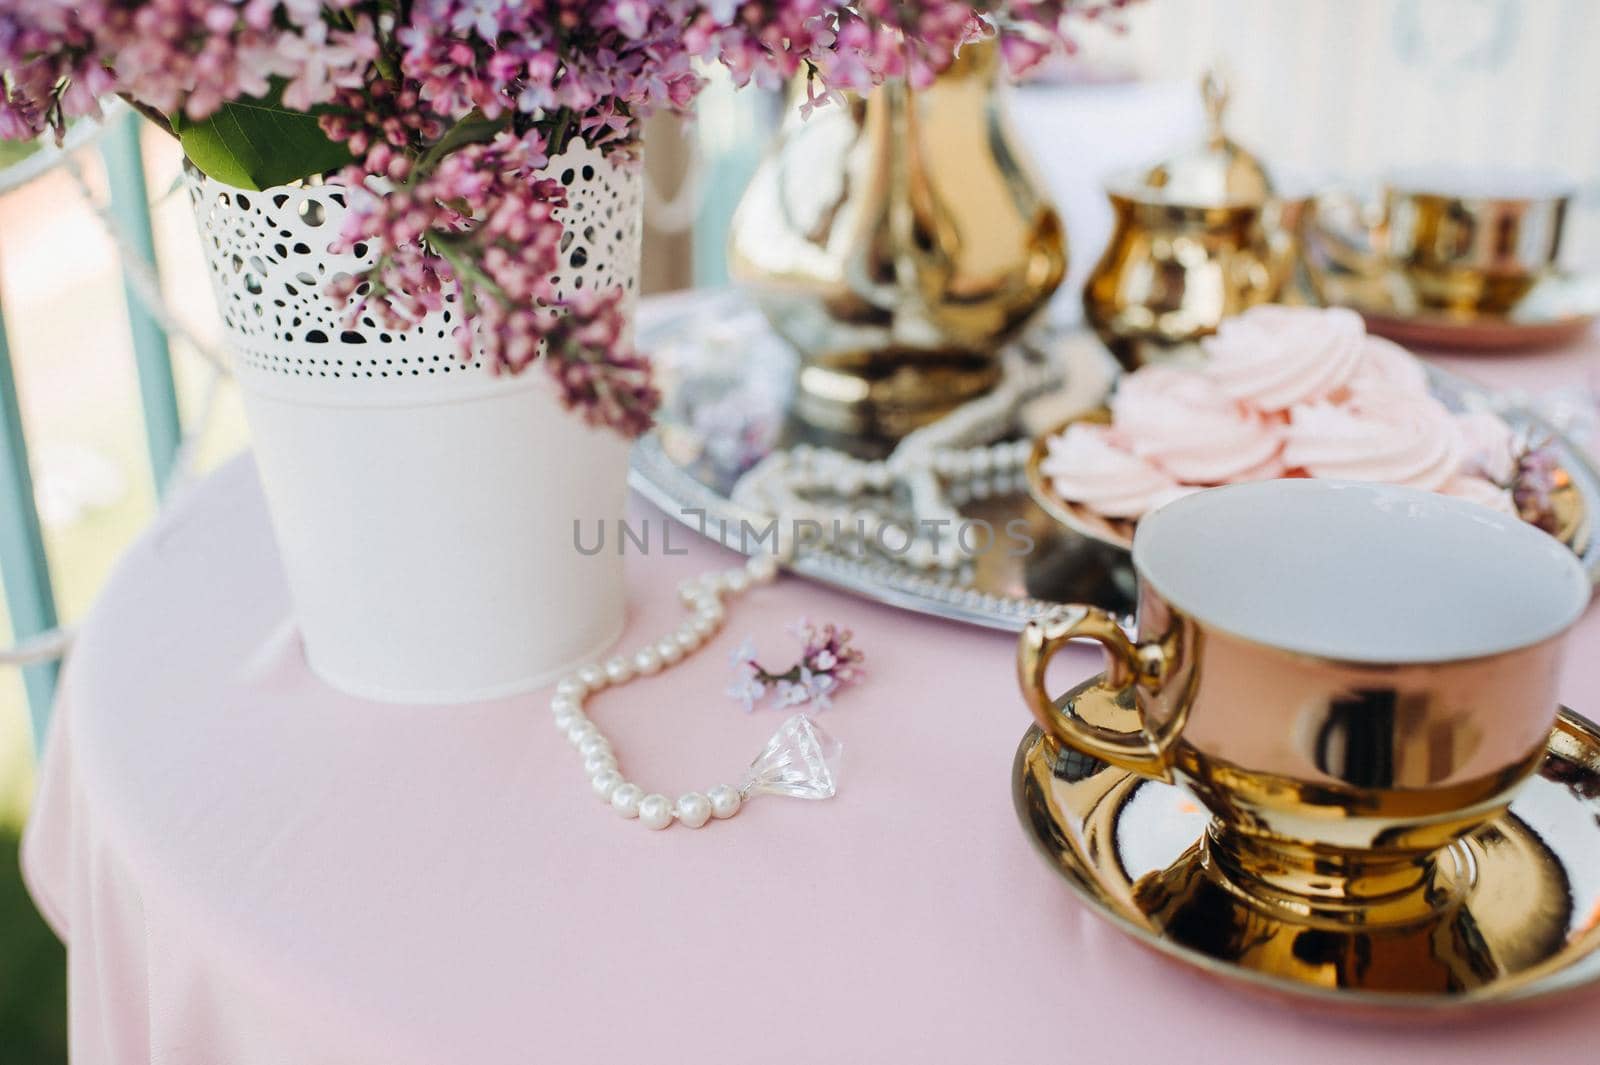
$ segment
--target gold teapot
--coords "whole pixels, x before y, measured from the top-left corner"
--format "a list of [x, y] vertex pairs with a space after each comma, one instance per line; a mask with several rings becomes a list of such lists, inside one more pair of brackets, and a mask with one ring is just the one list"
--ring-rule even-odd
[[1198, 148], [1152, 168], [1113, 179], [1106, 190], [1115, 214], [1113, 235], [1086, 285], [1083, 298], [1086, 318], [1125, 369], [1191, 352], [1195, 341], [1214, 332], [1221, 320], [1254, 305], [1281, 299], [1301, 275], [1302, 232], [1309, 198], [1279, 196], [1260, 161], [1225, 134], [1222, 121], [1229, 94], [1221, 77], [1207, 73], [1201, 84], [1209, 120], [1209, 134]]
[[750, 182], [733, 220], [729, 272], [755, 299], [774, 327], [801, 355], [793, 412], [807, 426], [847, 437], [892, 440], [988, 390], [1000, 377], [999, 349], [1045, 305], [1065, 274], [1066, 244], [1060, 218], [1007, 125], [999, 87], [1000, 57], [992, 40], [965, 45], [953, 66], [926, 88], [912, 89], [900, 80], [802, 115], [803, 80], [775, 142]]

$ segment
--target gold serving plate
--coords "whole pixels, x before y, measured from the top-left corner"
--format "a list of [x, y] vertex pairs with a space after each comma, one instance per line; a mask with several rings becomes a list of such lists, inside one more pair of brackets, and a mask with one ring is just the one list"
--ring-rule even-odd
[[[1246, 896], [1219, 871], [1210, 844], [1210, 817], [1195, 799], [1176, 786], [1144, 779], [1058, 745], [1032, 727], [1022, 741], [1013, 772], [1014, 800], [1025, 830], [1048, 860], [1092, 909], [1144, 946], [1245, 987], [1327, 1006], [1434, 1012], [1529, 1000], [1575, 989], [1600, 979], [1600, 756], [1600, 730], [1572, 712], [1563, 709], [1538, 772], [1518, 794], [1508, 813], [1440, 853], [1438, 874], [1452, 886], [1450, 902], [1412, 922], [1335, 921]], [[1097, 676], [1060, 700], [1090, 721], [1110, 727], [1124, 726], [1129, 715]]]
[[[1136, 524], [1133, 520], [1107, 518], [1080, 504], [1067, 500], [1054, 491], [1042, 469], [1049, 439], [1062, 433], [1073, 423], [1109, 424], [1112, 416], [1107, 408], [1099, 407], [1074, 417], [1035, 439], [1025, 467], [1025, 474], [1030, 496], [1045, 512], [1068, 529], [1103, 544], [1131, 552]], [[1590, 539], [1590, 514], [1582, 494], [1568, 471], [1559, 468], [1556, 472], [1557, 486], [1551, 496], [1555, 528], [1551, 534], [1582, 557], [1587, 552]]]

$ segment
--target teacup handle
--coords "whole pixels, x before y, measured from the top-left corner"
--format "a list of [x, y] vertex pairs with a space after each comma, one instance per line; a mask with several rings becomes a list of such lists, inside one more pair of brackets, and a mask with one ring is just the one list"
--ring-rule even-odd
[[1355, 190], [1348, 188], [1334, 188], [1319, 193], [1312, 205], [1311, 224], [1323, 255], [1334, 265], [1358, 277], [1373, 277], [1384, 270], [1388, 232], [1388, 219], [1380, 206], [1375, 206]]
[[1160, 693], [1167, 670], [1168, 652], [1158, 644], [1137, 645], [1110, 613], [1095, 607], [1075, 605], [1060, 607], [1026, 625], [1019, 642], [1017, 663], [1019, 683], [1032, 713], [1043, 729], [1061, 742], [1096, 759], [1152, 779], [1171, 781], [1172, 749], [1182, 729], [1188, 707], [1182, 702], [1165, 723], [1153, 731], [1141, 715], [1140, 731], [1120, 732], [1087, 723], [1069, 708], [1063, 710], [1045, 689], [1047, 665], [1055, 653], [1075, 638], [1098, 641], [1107, 650], [1104, 687], [1115, 692], [1136, 686], [1155, 696]]

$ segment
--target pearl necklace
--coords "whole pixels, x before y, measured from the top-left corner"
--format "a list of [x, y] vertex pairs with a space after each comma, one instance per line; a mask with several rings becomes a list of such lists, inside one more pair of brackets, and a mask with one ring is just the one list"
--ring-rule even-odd
[[[1058, 358], [1035, 359], [1011, 348], [1002, 354], [1002, 380], [990, 393], [965, 403], [938, 420], [907, 435], [885, 460], [864, 461], [837, 450], [801, 444], [769, 454], [740, 478], [729, 495], [734, 503], [759, 514], [777, 515], [792, 528], [796, 520], [810, 521], [825, 530], [838, 526], [862, 546], [877, 544], [889, 549], [886, 535], [892, 532], [899, 546], [891, 549], [899, 562], [918, 570], [956, 571], [971, 562], [973, 553], [955, 535], [930, 539], [916, 533], [923, 529], [958, 529], [963, 518], [956, 506], [964, 495], [980, 497], [992, 488], [1009, 491], [1020, 477], [1032, 446], [1031, 439], [991, 443], [1012, 430], [1022, 404], [1061, 385], [1063, 374]], [[909, 502], [909, 521], [897, 521], [862, 503], [864, 495], [891, 493], [899, 487]]]
[[[883, 492], [903, 483], [912, 501], [913, 529], [930, 520], [952, 527], [961, 517], [952, 505], [963, 489], [982, 496], [989, 478], [1000, 482], [1020, 471], [1030, 447], [1028, 440], [988, 445], [1012, 426], [1020, 404], [1060, 384], [1061, 370], [1054, 359], [1038, 363], [1012, 351], [1004, 355], [1002, 381], [991, 393], [967, 403], [935, 423], [909, 434], [886, 461], [864, 462], [830, 450], [801, 446], [773, 453], [744, 475], [732, 494], [734, 501], [757, 513], [775, 514], [792, 529], [800, 519], [813, 520], [821, 528], [852, 522], [863, 541], [881, 538], [889, 522], [870, 508], [851, 509], [848, 501], [864, 491]], [[809, 799], [830, 798], [835, 792], [840, 745], [802, 714], [788, 719], [752, 764], [740, 786], [721, 784], [674, 799], [645, 791], [621, 775], [612, 743], [582, 710], [588, 696], [670, 668], [702, 647], [726, 620], [722, 599], [774, 581], [780, 560], [759, 554], [740, 567], [683, 583], [679, 595], [693, 615], [673, 633], [632, 653], [583, 666], [557, 684], [550, 706], [556, 727], [578, 751], [595, 794], [621, 816], [658, 831], [676, 822], [692, 828], [734, 816], [754, 794], [776, 794]], [[954, 569], [971, 560], [962, 545], [913, 539], [904, 559], [917, 569]], [[831, 506], [812, 502], [811, 493], [836, 492], [845, 502]], [[823, 547], [841, 546], [825, 534]]]
[[759, 554], [740, 567], [687, 581], [679, 587], [680, 598], [693, 615], [672, 633], [633, 652], [583, 666], [557, 683], [550, 705], [555, 726], [579, 754], [595, 795], [621, 816], [655, 830], [665, 829], [675, 821], [693, 829], [735, 815], [754, 794], [773, 794], [810, 799], [830, 798], [835, 792], [840, 745], [801, 713], [788, 719], [754, 761], [740, 785], [717, 784], [703, 792], [686, 792], [675, 801], [662, 794], [648, 793], [622, 775], [610, 740], [583, 712], [583, 701], [599, 691], [661, 672], [691, 655], [713, 637], [725, 622], [724, 596], [738, 596], [753, 586], [771, 584], [779, 571], [776, 557]]

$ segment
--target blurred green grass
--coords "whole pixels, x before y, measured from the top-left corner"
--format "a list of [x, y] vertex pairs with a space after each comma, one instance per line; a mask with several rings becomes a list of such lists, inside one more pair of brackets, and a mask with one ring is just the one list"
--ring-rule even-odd
[[32, 154], [40, 148], [38, 142], [26, 141], [0, 141], [0, 167], [10, 165]]
[[65, 950], [35, 910], [23, 886], [17, 860], [18, 831], [13, 824], [0, 829], [0, 1041], [0, 1055], [7, 1065], [58, 1065], [67, 1061], [66, 968]]
[[21, 879], [18, 848], [34, 780], [30, 735], [19, 681], [13, 670], [0, 679], [0, 787], [0, 1059], [7, 1065], [58, 1065], [67, 1061], [66, 980], [66, 951], [36, 911]]

